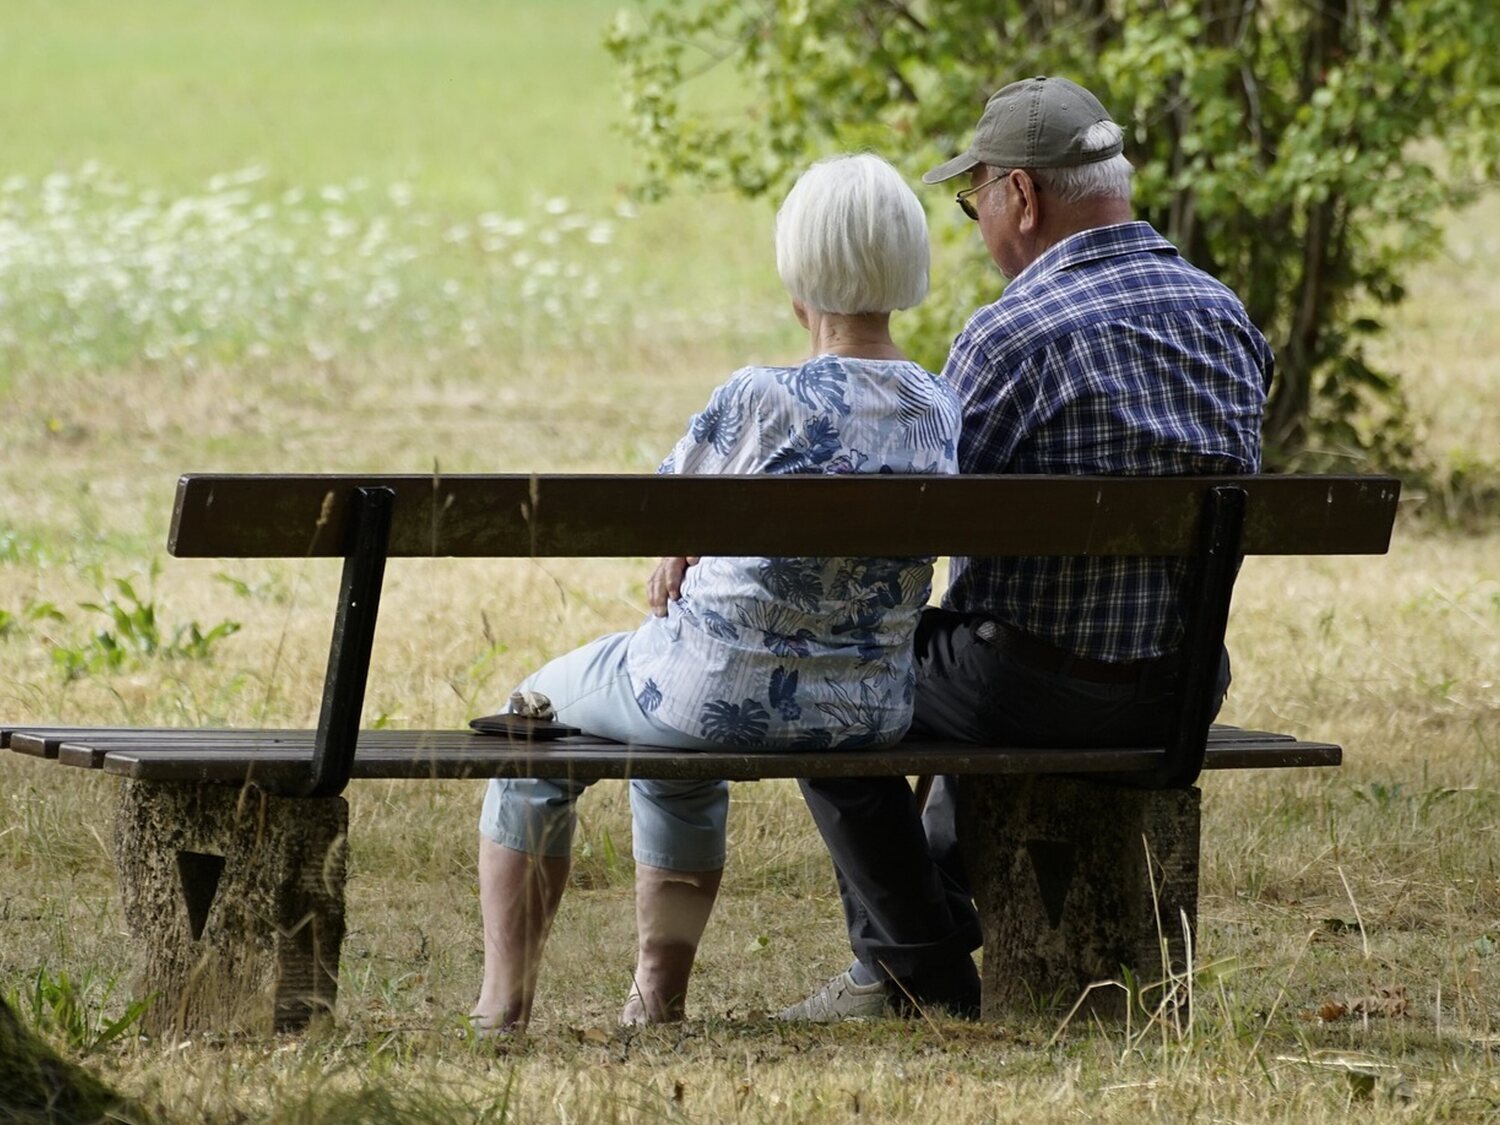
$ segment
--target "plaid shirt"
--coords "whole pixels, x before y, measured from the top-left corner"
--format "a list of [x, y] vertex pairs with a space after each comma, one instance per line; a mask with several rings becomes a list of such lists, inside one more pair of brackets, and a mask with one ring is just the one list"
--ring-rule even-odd
[[[1181, 258], [1174, 247], [1144, 222], [1134, 222], [1079, 232], [1050, 248], [1011, 283], [998, 301], [975, 312], [955, 342], [944, 373], [961, 395], [964, 411], [958, 462], [962, 473], [1172, 475], [1258, 472], [1262, 412], [1273, 366], [1272, 352], [1232, 291]], [[945, 606], [985, 614], [1079, 656], [1114, 662], [1154, 658], [1170, 652], [1180, 639], [1185, 562], [1161, 558], [1091, 559], [1079, 558], [953, 558]]]

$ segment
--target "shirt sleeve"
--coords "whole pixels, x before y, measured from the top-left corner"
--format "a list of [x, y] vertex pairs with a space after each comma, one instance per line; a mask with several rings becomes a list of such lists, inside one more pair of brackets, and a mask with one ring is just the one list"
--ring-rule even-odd
[[943, 376], [957, 392], [963, 408], [959, 447], [959, 468], [962, 473], [1001, 473], [1007, 471], [1025, 434], [1023, 411], [1018, 407], [1018, 372], [1003, 371], [984, 343], [982, 327], [976, 323], [983, 315], [983, 309], [966, 326], [956, 339], [944, 368]]
[[760, 469], [760, 448], [759, 397], [754, 387], [753, 369], [747, 368], [737, 372], [713, 392], [706, 407], [690, 419], [686, 432], [656, 470], [662, 474], [698, 475], [752, 473]]

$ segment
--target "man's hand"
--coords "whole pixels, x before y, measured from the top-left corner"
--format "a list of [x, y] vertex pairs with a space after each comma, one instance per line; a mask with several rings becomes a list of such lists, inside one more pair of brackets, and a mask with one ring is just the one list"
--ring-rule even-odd
[[700, 556], [666, 557], [661, 559], [647, 583], [648, 600], [653, 614], [659, 617], [667, 617], [667, 602], [680, 599], [682, 583], [688, 568], [700, 562]]

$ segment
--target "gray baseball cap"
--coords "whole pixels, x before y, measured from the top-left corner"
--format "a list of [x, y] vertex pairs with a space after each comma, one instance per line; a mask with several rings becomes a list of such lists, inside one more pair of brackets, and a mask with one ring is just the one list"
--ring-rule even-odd
[[1123, 148], [1123, 139], [1105, 148], [1085, 152], [1082, 139], [1092, 125], [1112, 120], [1100, 102], [1087, 90], [1066, 78], [1041, 76], [1010, 83], [989, 98], [968, 150], [926, 173], [921, 179], [932, 185], [968, 172], [981, 163], [1000, 169], [1069, 167], [1098, 162], [1119, 154]]

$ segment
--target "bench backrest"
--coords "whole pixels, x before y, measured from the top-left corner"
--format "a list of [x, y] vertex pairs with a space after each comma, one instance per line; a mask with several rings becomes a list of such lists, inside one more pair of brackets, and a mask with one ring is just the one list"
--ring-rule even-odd
[[307, 795], [340, 793], [352, 767], [385, 562], [388, 557], [606, 557], [672, 555], [763, 555], [1171, 556], [1194, 559], [1179, 663], [1176, 711], [1168, 731], [1165, 768], [1133, 783], [1165, 787], [1191, 784], [1201, 769], [1214, 702], [1212, 694], [1237, 566], [1244, 554], [1378, 554], [1388, 550], [1400, 485], [1389, 477], [1147, 477], [850, 475], [817, 476], [660, 476], [516, 475], [512, 476], [188, 475], [180, 480], [168, 548], [179, 557], [344, 557], [345, 563]]
[[456, 476], [190, 475], [180, 478], [169, 543], [170, 553], [182, 557], [341, 557], [348, 554], [351, 502], [357, 487], [389, 489], [393, 497], [388, 557], [620, 557], [687, 554], [794, 555], [1192, 555], [1206, 488], [1225, 485], [1244, 489], [1248, 499], [1242, 550], [1250, 554], [1368, 554], [1386, 551], [1400, 487], [1393, 478], [1351, 476], [1159, 477], [850, 475], [829, 476], [467, 475]]

